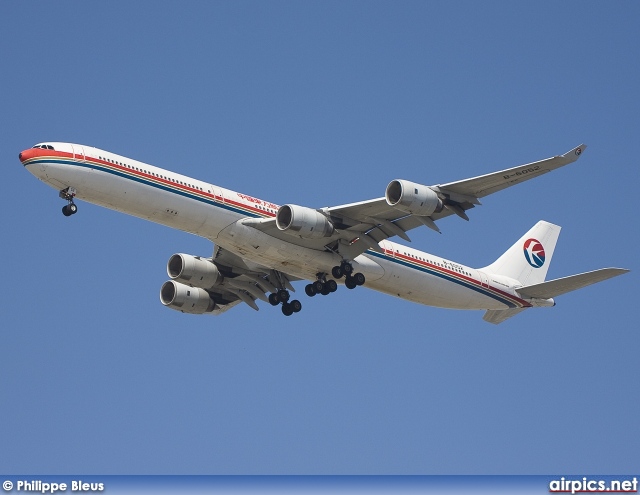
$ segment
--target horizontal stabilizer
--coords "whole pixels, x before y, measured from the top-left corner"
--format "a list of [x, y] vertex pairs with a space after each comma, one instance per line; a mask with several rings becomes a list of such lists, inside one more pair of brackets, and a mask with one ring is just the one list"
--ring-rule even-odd
[[545, 282], [516, 289], [521, 296], [527, 298], [534, 298], [549, 299], [608, 279], [628, 272], [630, 270], [617, 268], [605, 268], [597, 270]]
[[496, 310], [487, 310], [482, 319], [490, 323], [497, 324], [501, 323], [507, 319], [514, 316], [528, 308], [512, 308], [514, 309]]

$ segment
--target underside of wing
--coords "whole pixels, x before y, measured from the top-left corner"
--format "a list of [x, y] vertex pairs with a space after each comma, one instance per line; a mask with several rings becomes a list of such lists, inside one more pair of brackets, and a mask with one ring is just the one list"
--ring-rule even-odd
[[260, 310], [255, 301], [259, 299], [266, 302], [270, 302], [268, 293], [274, 294], [282, 290], [296, 292], [291, 282], [301, 279], [292, 275], [251, 262], [231, 252], [216, 245], [211, 261], [215, 264], [224, 276], [222, 283], [210, 290], [224, 292], [225, 297], [244, 302], [255, 310]]
[[[168, 264], [168, 273], [171, 279], [162, 286], [160, 298], [163, 304], [168, 307], [185, 313], [198, 314], [220, 314], [243, 302], [255, 310], [260, 310], [255, 300], [260, 299], [273, 305], [287, 301], [289, 296], [288, 290], [296, 291], [290, 282], [298, 279], [288, 274], [250, 262], [231, 252], [216, 246], [212, 258], [204, 258], [180, 253], [172, 256]], [[280, 299], [273, 299], [277, 295]]]

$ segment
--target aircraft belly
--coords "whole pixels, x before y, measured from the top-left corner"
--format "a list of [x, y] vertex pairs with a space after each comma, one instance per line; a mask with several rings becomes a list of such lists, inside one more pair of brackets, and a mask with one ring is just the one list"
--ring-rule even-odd
[[54, 163], [49, 162], [45, 164], [39, 164], [39, 177], [51, 186], [59, 190], [63, 189], [71, 185], [75, 187], [84, 186], [87, 182], [90, 175], [90, 170], [80, 168], [76, 170], [76, 167]]
[[229, 218], [229, 214], [216, 215], [215, 206], [146, 184], [135, 182], [129, 179], [94, 169], [66, 165], [46, 164], [46, 182], [53, 187], [61, 189], [71, 186], [77, 189], [77, 198], [117, 211], [132, 215], [147, 220], [208, 238], [215, 238], [221, 229], [238, 217]]

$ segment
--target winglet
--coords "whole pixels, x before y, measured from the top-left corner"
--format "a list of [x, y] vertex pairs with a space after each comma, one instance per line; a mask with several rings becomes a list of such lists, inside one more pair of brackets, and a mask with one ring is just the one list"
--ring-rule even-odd
[[569, 151], [562, 155], [561, 156], [569, 161], [569, 163], [577, 160], [581, 155], [586, 148], [587, 146], [586, 144], [582, 144], [578, 146]]

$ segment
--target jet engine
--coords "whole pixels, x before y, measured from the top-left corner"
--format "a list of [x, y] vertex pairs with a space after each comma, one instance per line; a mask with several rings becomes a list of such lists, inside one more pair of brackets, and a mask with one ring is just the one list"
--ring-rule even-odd
[[190, 255], [180, 253], [172, 255], [167, 264], [167, 273], [172, 280], [178, 281], [196, 287], [205, 288], [209, 288], [222, 283], [223, 277], [218, 268], [214, 263], [208, 260], [195, 257]]
[[330, 220], [321, 213], [313, 209], [295, 205], [283, 205], [278, 210], [276, 216], [276, 224], [279, 230], [304, 238], [314, 239], [315, 238], [330, 237], [334, 231], [334, 227]]
[[391, 206], [408, 213], [420, 216], [429, 216], [435, 212], [439, 212], [443, 209], [443, 204], [436, 193], [427, 186], [404, 180], [397, 179], [390, 182], [386, 189], [385, 196], [387, 203]]
[[197, 314], [202, 314], [212, 312], [215, 308], [215, 303], [210, 296], [204, 289], [196, 287], [191, 287], [181, 283], [172, 280], [164, 283], [160, 292], [160, 299], [163, 305], [167, 307], [184, 313]]

